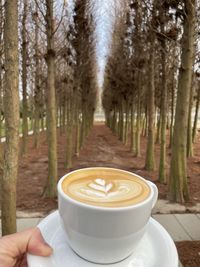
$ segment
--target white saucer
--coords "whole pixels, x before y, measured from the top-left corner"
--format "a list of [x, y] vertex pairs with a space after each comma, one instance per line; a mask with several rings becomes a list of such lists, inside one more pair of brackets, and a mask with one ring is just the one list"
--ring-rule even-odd
[[67, 243], [65, 233], [60, 224], [60, 219], [58, 211], [56, 211], [48, 216], [38, 225], [46, 242], [52, 246], [54, 250], [53, 256], [46, 258], [30, 255], [28, 255], [28, 263], [29, 267], [98, 267], [102, 266], [117, 267], [178, 267], [178, 257], [176, 248], [173, 241], [165, 229], [157, 222], [151, 217], [148, 224], [147, 231], [144, 236], [137, 248], [132, 255], [123, 261], [114, 264], [106, 265], [102, 265], [91, 263], [81, 258], [71, 250]]

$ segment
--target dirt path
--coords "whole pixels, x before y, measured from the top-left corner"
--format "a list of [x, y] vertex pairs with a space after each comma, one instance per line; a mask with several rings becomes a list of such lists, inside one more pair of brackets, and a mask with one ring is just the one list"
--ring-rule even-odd
[[75, 167], [97, 166], [118, 167], [116, 168], [128, 169], [130, 170], [133, 165], [133, 156], [125, 146], [120, 142], [116, 136], [114, 136], [110, 129], [103, 125], [96, 125], [92, 130], [85, 144], [84, 148], [81, 152], [80, 157], [74, 161]]
[[[139, 158], [134, 158], [128, 147], [124, 146], [112, 132], [105, 125], [97, 124], [92, 129], [87, 139], [84, 147], [81, 151], [79, 157], [73, 157], [73, 168], [67, 170], [64, 166], [65, 136], [58, 133], [58, 174], [60, 178], [69, 171], [80, 168], [95, 166], [102, 166], [115, 167], [135, 172], [153, 180], [155, 176], [153, 172], [147, 174], [143, 167], [144, 161], [143, 157]], [[47, 213], [53, 209], [57, 208], [57, 204], [56, 200], [52, 200], [47, 198], [43, 198], [42, 195], [43, 189], [45, 185], [47, 174], [48, 165], [47, 150], [47, 146], [45, 132], [42, 135], [39, 149], [32, 149], [33, 137], [29, 137], [29, 149], [27, 154], [20, 159], [19, 176], [17, 187], [17, 207], [19, 210], [32, 211], [41, 211]]]
[[[133, 156], [129, 149], [129, 145], [125, 146], [118, 139], [104, 124], [97, 124], [92, 129], [87, 139], [84, 147], [81, 151], [79, 157], [73, 157], [73, 169], [68, 170], [64, 167], [65, 149], [65, 135], [60, 135], [59, 130], [58, 131], [58, 175], [61, 177], [68, 172], [75, 169], [94, 166], [104, 166], [120, 168], [136, 173], [155, 182], [159, 189], [159, 197], [165, 199], [167, 195], [167, 186], [157, 182], [158, 174], [158, 170], [149, 172], [144, 169], [146, 146], [146, 138], [142, 137], [141, 140], [141, 156], [137, 158]], [[41, 134], [40, 147], [37, 149], [33, 149], [33, 136], [29, 136], [29, 146], [28, 153], [22, 157], [21, 156], [19, 167], [19, 177], [17, 185], [17, 209], [22, 211], [41, 212], [47, 213], [52, 210], [57, 208], [57, 201], [42, 197], [42, 193], [46, 182], [48, 166], [46, 135], [43, 133]], [[199, 181], [200, 175], [200, 139], [195, 147], [195, 157], [189, 160], [188, 159], [189, 183], [191, 194], [191, 198], [192, 202], [200, 202], [200, 185]], [[155, 150], [157, 165], [158, 167], [159, 157], [159, 145], [156, 145]], [[168, 149], [168, 160], [169, 162], [170, 152]]]

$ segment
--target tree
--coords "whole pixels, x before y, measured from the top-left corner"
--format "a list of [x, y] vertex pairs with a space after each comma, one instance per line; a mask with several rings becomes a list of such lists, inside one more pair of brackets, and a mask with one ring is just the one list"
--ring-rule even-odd
[[[97, 88], [96, 57], [94, 53], [95, 49], [94, 42], [94, 37], [92, 31], [94, 28], [94, 22], [92, 14], [90, 13], [93, 8], [94, 7], [89, 5], [88, 1], [84, 0], [84, 1], [80, 0], [76, 1], [74, 21], [75, 25], [75, 30], [76, 34], [73, 43], [74, 49], [76, 54], [75, 59], [76, 64], [74, 70], [74, 88], [72, 96], [72, 107], [73, 107], [71, 116], [76, 119], [76, 154], [79, 154], [79, 150], [84, 146], [85, 141], [90, 129], [93, 124], [93, 118], [95, 109]], [[69, 135], [73, 134], [69, 126], [68, 127]], [[81, 120], [79, 120], [79, 115], [80, 113]], [[69, 154], [66, 159], [70, 158]]]
[[[4, 18], [3, 5], [3, 1], [1, 0], [0, 3], [0, 139], [2, 136], [2, 122], [4, 118], [3, 111], [3, 100], [4, 82], [4, 73], [3, 68], [4, 64], [4, 60], [3, 56], [4, 52], [3, 32], [4, 26]], [[0, 141], [1, 143], [1, 138]]]
[[153, 7], [151, 22], [151, 29], [149, 32], [150, 45], [150, 49], [149, 66], [149, 87], [147, 92], [148, 96], [148, 105], [147, 103], [148, 109], [148, 137], [146, 154], [145, 167], [148, 170], [154, 170], [155, 168], [154, 148], [155, 138], [155, 124], [154, 126], [155, 118], [155, 67], [155, 43], [156, 39], [154, 26], [155, 22], [155, 12], [156, 14], [155, 7], [156, 9], [155, 2], [154, 0], [152, 9]]
[[46, 26], [47, 48], [46, 62], [47, 64], [47, 128], [48, 150], [48, 158], [49, 162], [48, 167], [48, 175], [46, 191], [46, 195], [50, 197], [56, 197], [56, 186], [58, 177], [57, 176], [57, 149], [56, 116], [56, 109], [55, 86], [55, 53], [54, 40], [55, 28], [53, 10], [53, 5], [54, 1], [50, 0], [46, 0]]
[[6, 140], [4, 158], [3, 174], [2, 183], [2, 235], [10, 234], [16, 232], [16, 184], [18, 167], [19, 133], [19, 98], [18, 77], [19, 73], [18, 60], [18, 13], [17, 0], [10, 1], [5, 1], [5, 21], [4, 32], [5, 52], [5, 98], [4, 96], [5, 114]]
[[193, 82], [191, 82], [191, 86], [190, 93], [189, 102], [188, 117], [187, 134], [187, 156], [188, 158], [193, 156], [193, 150], [192, 133], [192, 115], [193, 101], [194, 95], [193, 97], [194, 91], [194, 78], [193, 80], [192, 78]]
[[190, 94], [192, 77], [192, 70], [194, 59], [194, 55], [195, 49], [194, 45], [195, 41], [195, 8], [196, 0], [184, 0], [183, 21], [183, 27], [184, 29], [182, 39], [182, 44], [181, 65], [179, 69], [178, 88], [176, 110], [174, 130], [173, 136], [172, 153], [170, 168], [170, 173], [169, 186], [170, 190], [169, 195], [171, 200], [178, 201], [183, 203], [189, 199], [188, 185], [187, 183], [186, 160], [187, 129]]
[[35, 105], [34, 112], [34, 147], [37, 148], [38, 148], [39, 144], [39, 139], [40, 123], [39, 125], [41, 112], [40, 106], [41, 98], [40, 76], [39, 61], [39, 26], [38, 11], [38, 7], [36, 4], [36, 7], [34, 15], [35, 35], [35, 42], [34, 46], [35, 54], [35, 72], [34, 91], [34, 107]]
[[23, 3], [24, 7], [23, 8], [22, 29], [22, 87], [23, 97], [23, 101], [22, 120], [23, 118], [22, 125], [22, 130], [23, 136], [22, 141], [22, 153], [26, 153], [27, 149], [27, 145], [28, 127], [28, 116], [27, 97], [27, 60], [28, 52], [27, 43], [28, 45], [27, 38], [27, 30], [26, 26], [27, 22], [27, 15], [28, 9], [27, 11], [28, 5], [28, 0], [24, 0]]

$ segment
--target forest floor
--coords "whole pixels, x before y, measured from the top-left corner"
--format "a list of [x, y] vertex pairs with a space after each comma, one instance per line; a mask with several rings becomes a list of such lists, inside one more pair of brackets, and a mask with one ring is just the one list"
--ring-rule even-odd
[[[58, 176], [61, 177], [69, 171], [80, 168], [96, 166], [104, 166], [120, 168], [136, 173], [156, 183], [159, 189], [159, 199], [167, 199], [167, 194], [168, 188], [166, 184], [162, 184], [158, 182], [159, 150], [159, 145], [156, 145], [155, 152], [156, 163], [157, 167], [155, 171], [147, 171], [144, 169], [146, 144], [146, 138], [142, 137], [141, 140], [141, 156], [136, 158], [129, 150], [129, 144], [123, 145], [113, 133], [104, 125], [99, 123], [94, 126], [87, 139], [84, 147], [81, 151], [79, 157], [74, 156], [73, 161], [73, 168], [69, 169], [64, 168], [65, 150], [65, 135], [60, 135], [60, 130], [58, 130]], [[17, 184], [17, 209], [21, 211], [32, 212], [42, 212], [46, 214], [55, 209], [57, 209], [57, 200], [54, 200], [43, 197], [43, 191], [46, 183], [48, 164], [46, 134], [43, 132], [40, 137], [40, 145], [38, 149], [33, 149], [33, 136], [29, 136], [28, 148], [28, 152], [20, 158], [19, 171], [19, 178]], [[200, 134], [194, 148], [194, 157], [188, 160], [188, 180], [190, 195], [190, 202], [185, 205], [190, 206], [200, 202]], [[195, 267], [200, 266], [200, 256], [198, 257], [199, 261], [195, 264], [195, 258], [191, 263], [194, 253], [200, 255], [200, 242], [186, 241], [188, 242], [176, 242], [182, 264], [187, 267]], [[169, 164], [171, 152], [167, 148], [167, 173], [169, 170]]]
[[[141, 156], [136, 158], [129, 150], [129, 144], [123, 145], [113, 133], [105, 126], [101, 124], [97, 124], [91, 131], [87, 139], [84, 147], [81, 151], [79, 157], [73, 156], [73, 167], [70, 169], [66, 169], [64, 165], [65, 155], [65, 135], [60, 135], [59, 130], [58, 131], [58, 176], [61, 177], [68, 172], [75, 169], [93, 166], [103, 166], [114, 167], [124, 169], [138, 174], [145, 178], [149, 179], [156, 183], [159, 189], [159, 199], [167, 199], [168, 185], [159, 183], [158, 178], [159, 154], [160, 146], [156, 143], [155, 150], [156, 165], [157, 167], [155, 171], [148, 171], [144, 169], [146, 144], [146, 138], [142, 137], [141, 140]], [[39, 149], [33, 149], [33, 136], [29, 136], [28, 153], [20, 158], [19, 171], [19, 177], [17, 185], [17, 209], [31, 212], [35, 211], [47, 213], [57, 207], [57, 201], [42, 197], [43, 190], [45, 186], [47, 176], [48, 164], [46, 134], [41, 132], [40, 145]], [[195, 156], [188, 160], [188, 180], [190, 195], [190, 201], [185, 205], [189, 207], [200, 202], [200, 134], [194, 148], [194, 154]], [[169, 164], [171, 152], [168, 148], [167, 151], [167, 172], [169, 172]]]

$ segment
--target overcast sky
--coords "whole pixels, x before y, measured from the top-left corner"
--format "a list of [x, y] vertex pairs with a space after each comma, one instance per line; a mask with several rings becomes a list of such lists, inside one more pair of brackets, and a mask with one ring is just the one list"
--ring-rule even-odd
[[113, 11], [116, 0], [91, 0], [92, 5], [93, 4], [95, 8], [95, 12], [97, 20], [97, 26], [96, 30], [97, 40], [97, 45], [96, 49], [97, 53], [97, 60], [99, 69], [98, 72], [98, 78], [100, 87], [102, 86], [105, 67], [107, 56], [109, 52], [109, 47], [111, 42], [112, 32], [112, 27], [114, 20], [114, 11]]

